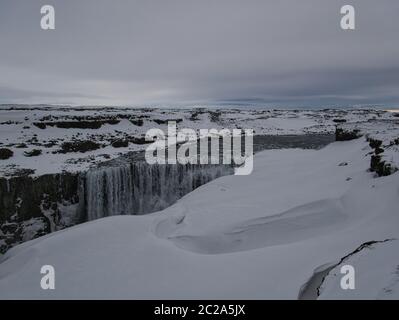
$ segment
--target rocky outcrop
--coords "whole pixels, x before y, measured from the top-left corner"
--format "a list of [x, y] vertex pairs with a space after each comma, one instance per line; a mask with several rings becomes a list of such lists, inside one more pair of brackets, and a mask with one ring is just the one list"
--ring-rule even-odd
[[146, 138], [144, 137], [136, 137], [132, 136], [127, 139], [134, 144], [140, 145], [149, 144], [155, 142], [152, 140], [146, 140]]
[[57, 152], [60, 153], [79, 152], [83, 153], [88, 151], [95, 150], [101, 148], [100, 144], [96, 142], [88, 140], [79, 140], [81, 141], [76, 140], [78, 141], [66, 142], [62, 143], [61, 148], [62, 149]]
[[4, 160], [8, 159], [13, 156], [13, 151], [9, 149], [5, 148], [1, 148], [0, 151], [0, 160]]
[[140, 127], [143, 126], [144, 122], [142, 119], [130, 119], [130, 122], [135, 125]]
[[383, 159], [382, 155], [384, 152], [383, 141], [376, 139], [372, 138], [368, 138], [368, 141], [370, 146], [373, 150], [373, 154], [371, 155], [370, 166], [370, 171], [374, 172], [379, 176], [387, 176], [392, 174], [397, 171], [397, 167], [396, 169], [392, 164], [387, 162]]
[[179, 123], [183, 121], [184, 120], [180, 118], [178, 119], [153, 119], [153, 121], [159, 125], [164, 124], [168, 124], [168, 122], [174, 122]]
[[112, 147], [117, 148], [119, 148], [128, 147], [129, 143], [129, 141], [128, 140], [120, 139], [118, 140], [116, 140], [111, 143]]
[[32, 157], [41, 155], [42, 154], [42, 150], [38, 149], [32, 149], [34, 150], [24, 152], [24, 156], [28, 157]]
[[109, 124], [113, 125], [117, 124], [121, 121], [117, 119], [109, 119], [105, 120], [95, 120], [89, 121], [85, 120], [73, 121], [65, 121], [43, 122], [36, 122], [32, 124], [41, 129], [45, 129], [47, 126], [60, 128], [65, 129], [77, 128], [78, 129], [97, 129], [101, 128], [104, 124]]
[[336, 141], [346, 141], [356, 139], [364, 135], [366, 136], [370, 146], [373, 150], [371, 154], [370, 161], [370, 166], [369, 170], [376, 173], [379, 177], [383, 176], [387, 176], [395, 173], [398, 169], [392, 163], [388, 162], [384, 156], [387, 148], [399, 145], [399, 137], [389, 142], [389, 140], [384, 140], [386, 141], [371, 137], [373, 136], [366, 131], [355, 128], [345, 127], [345, 128], [337, 126], [335, 134]]
[[20, 242], [27, 241], [42, 235], [74, 224], [80, 221], [79, 210], [79, 175], [70, 173], [44, 175], [36, 178], [27, 175], [8, 179], [4, 178], [0, 178], [0, 241], [0, 252], [3, 252], [13, 245]]
[[335, 134], [336, 138], [336, 141], [347, 141], [356, 139], [361, 137], [362, 135], [358, 129], [354, 129], [350, 130], [337, 127], [336, 128]]

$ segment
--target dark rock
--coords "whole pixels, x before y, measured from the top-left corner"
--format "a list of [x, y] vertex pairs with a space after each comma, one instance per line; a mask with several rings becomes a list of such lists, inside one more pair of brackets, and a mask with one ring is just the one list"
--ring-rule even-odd
[[183, 119], [164, 119], [166, 120], [158, 119], [154, 119], [153, 121], [160, 125], [161, 124], [168, 124], [166, 123], [171, 122], [173, 121], [177, 123], [179, 123], [183, 121]]
[[384, 149], [380, 147], [375, 148], [375, 151], [374, 151], [376, 155], [378, 155], [384, 152]]
[[375, 172], [376, 172], [378, 176], [387, 176], [392, 174], [397, 171], [397, 169], [393, 167], [392, 166], [392, 165], [383, 161], [382, 160], [380, 155], [372, 155], [371, 158], [370, 167], [370, 171]]
[[374, 172], [377, 171], [379, 165], [381, 161], [381, 156], [377, 155], [372, 155], [371, 158], [370, 166], [370, 170]]
[[9, 121], [1, 122], [0, 125], [8, 125], [17, 124], [21, 124], [21, 122], [8, 120]]
[[13, 151], [9, 149], [5, 148], [0, 148], [0, 160], [5, 160], [11, 158], [13, 155]]
[[375, 139], [371, 138], [368, 139], [368, 140], [370, 147], [374, 149], [378, 148], [382, 145], [382, 141], [380, 140]]
[[130, 119], [130, 122], [135, 125], [137, 126], [141, 126], [139, 127], [143, 126], [144, 122], [142, 119]]
[[54, 125], [58, 128], [69, 129], [73, 128], [82, 129], [100, 129], [103, 124], [103, 122], [99, 121], [58, 121], [60, 122], [55, 122]]
[[35, 178], [28, 176], [15, 177], [8, 179], [0, 178], [0, 208], [0, 223], [8, 219], [17, 212], [18, 214], [18, 221], [26, 220], [35, 217], [42, 217], [41, 205], [45, 194], [47, 202], [61, 202], [64, 200], [76, 200], [78, 189], [78, 174], [63, 173], [61, 174], [48, 174]]
[[387, 176], [392, 174], [398, 170], [390, 164], [383, 161], [381, 155], [384, 151], [382, 147], [382, 141], [376, 139], [370, 138], [368, 139], [370, 147], [374, 149], [374, 153], [371, 157], [370, 164], [370, 171], [375, 172], [376, 172], [378, 176]]
[[29, 157], [38, 156], [42, 154], [42, 150], [38, 149], [34, 149], [30, 151], [26, 151], [24, 152], [24, 156]]
[[46, 124], [45, 123], [37, 122], [38, 123], [33, 123], [33, 125], [41, 129], [45, 129], [46, 128]]
[[117, 148], [128, 147], [129, 143], [129, 141], [128, 140], [124, 140], [120, 139], [120, 140], [113, 141], [111, 145], [115, 148]]
[[148, 141], [144, 138], [146, 137], [131, 137], [130, 136], [129, 141], [135, 144], [141, 145], [146, 144], [152, 143], [155, 141]]
[[57, 145], [57, 141], [56, 140], [52, 140], [48, 142], [43, 144], [44, 147], [49, 148], [53, 147], [53, 146]]
[[76, 128], [79, 129], [97, 129], [101, 128], [101, 126], [105, 124], [109, 124], [113, 125], [117, 124], [121, 121], [120, 120], [114, 119], [108, 119], [104, 120], [97, 120], [89, 121], [85, 120], [75, 121], [62, 121], [46, 122], [34, 123], [34, 125], [42, 129], [44, 129], [48, 126], [66, 129]]
[[338, 123], [345, 123], [346, 121], [346, 119], [333, 119], [333, 122]]
[[[35, 233], [34, 238], [51, 232], [50, 227], [49, 213], [52, 221], [56, 226], [57, 230], [66, 227], [65, 223], [62, 219], [60, 213], [59, 204], [66, 205], [71, 205], [79, 203], [79, 174], [67, 173], [60, 174], [49, 174], [34, 178], [29, 176], [12, 177], [11, 179], [0, 178], [0, 229], [3, 234], [10, 234], [11, 238], [7, 239], [7, 246], [0, 249], [3, 252], [13, 245], [24, 241], [23, 234], [25, 225], [34, 219], [32, 223], [40, 223], [44, 228]], [[75, 205], [75, 215], [71, 216], [71, 223], [74, 224], [84, 219], [80, 214], [79, 208]], [[45, 215], [43, 210], [48, 210]]]
[[18, 228], [18, 223], [13, 222], [13, 223], [10, 222], [2, 226], [2, 231], [3, 233], [7, 233], [14, 234]]
[[208, 111], [210, 118], [210, 119], [212, 122], [216, 122], [216, 123], [220, 121], [221, 112], [219, 111]]
[[347, 141], [356, 139], [361, 137], [362, 135], [358, 129], [350, 130], [345, 130], [341, 128], [336, 128], [335, 137], [336, 135], [336, 141]]
[[17, 148], [27, 148], [28, 146], [27, 147], [26, 143], [21, 143], [14, 146]]
[[15, 177], [22, 177], [31, 175], [35, 173], [35, 171], [34, 169], [18, 168], [14, 170], [13, 169], [12, 176]]
[[206, 112], [206, 110], [204, 109], [198, 109], [192, 112], [190, 117], [189, 120], [192, 121], [199, 121], [199, 115], [200, 115]]
[[95, 150], [101, 148], [101, 144], [88, 140], [82, 140], [80, 141], [66, 142], [62, 143], [61, 148], [62, 149], [57, 152], [62, 153], [79, 152], [83, 153], [89, 151]]
[[337, 166], [346, 166], [349, 164], [346, 162], [342, 162]]

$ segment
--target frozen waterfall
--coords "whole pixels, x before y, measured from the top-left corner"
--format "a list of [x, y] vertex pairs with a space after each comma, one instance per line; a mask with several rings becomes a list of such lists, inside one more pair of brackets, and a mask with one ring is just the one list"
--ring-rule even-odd
[[180, 198], [198, 187], [216, 178], [233, 173], [233, 168], [226, 165], [164, 165], [160, 164], [150, 165], [143, 161], [131, 163], [126, 163], [115, 166], [97, 168], [88, 171], [85, 177], [84, 188], [85, 197], [86, 219], [91, 220], [113, 215], [127, 215], [144, 214], [161, 210], [169, 206], [175, 202]]

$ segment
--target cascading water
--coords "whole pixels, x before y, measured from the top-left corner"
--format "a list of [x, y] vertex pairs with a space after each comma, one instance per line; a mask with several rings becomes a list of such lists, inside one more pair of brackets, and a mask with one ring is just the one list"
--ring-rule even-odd
[[[25, 241], [28, 234], [32, 238], [84, 222], [111, 215], [134, 214], [144, 214], [163, 209], [171, 205], [183, 196], [198, 187], [212, 180], [224, 175], [233, 174], [233, 167], [226, 165], [150, 165], [145, 162], [144, 154], [140, 152], [133, 152], [101, 164], [99, 168], [92, 168], [89, 172], [50, 174], [34, 178], [27, 176], [4, 178], [0, 178], [0, 217], [0, 253], [4, 253], [12, 246]], [[267, 149], [290, 148], [320, 148], [335, 140], [335, 135], [328, 134], [319, 135], [283, 136], [254, 136], [254, 153]]]
[[150, 165], [143, 161], [137, 161], [139, 162], [119, 164], [115, 166], [97, 168], [87, 172], [85, 179], [85, 190], [86, 212], [87, 221], [113, 215], [131, 215], [144, 214], [161, 210], [169, 206], [175, 202], [180, 198], [198, 187], [216, 178], [233, 173], [233, 168], [226, 165], [182, 165], [178, 164], [172, 165], [166, 165], [158, 164]]
[[[149, 164], [143, 160], [143, 155], [139, 153], [112, 160], [103, 166], [89, 170], [83, 177], [83, 192], [78, 198], [84, 200], [80, 217], [82, 221], [94, 220], [100, 218], [113, 215], [134, 215], [150, 213], [161, 210], [171, 205], [186, 194], [200, 186], [216, 178], [234, 173], [233, 167], [226, 165], [213, 165]], [[305, 135], [301, 136], [254, 136], [254, 151], [256, 152], [267, 149], [280, 148], [319, 148], [334, 140], [334, 135]]]

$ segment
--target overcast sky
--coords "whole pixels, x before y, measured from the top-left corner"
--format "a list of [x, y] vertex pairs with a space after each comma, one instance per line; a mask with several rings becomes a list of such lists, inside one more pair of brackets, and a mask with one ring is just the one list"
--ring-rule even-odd
[[[370, 105], [399, 106], [399, 0], [393, 0], [184, 0], [142, 0], [138, 1], [118, 0], [0, 0], [0, 103], [35, 103], [129, 105], [163, 104], [167, 105], [200, 103], [207, 104], [238, 103], [255, 103], [276, 107]], [[356, 10], [356, 31], [344, 31], [340, 29], [340, 7], [345, 4], [353, 4]], [[45, 4], [54, 5], [56, 14], [56, 30], [46, 31], [40, 29], [40, 7]]]

